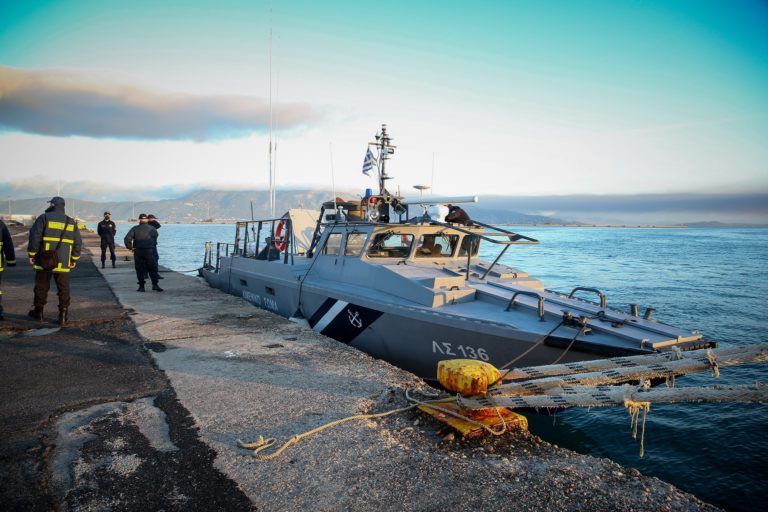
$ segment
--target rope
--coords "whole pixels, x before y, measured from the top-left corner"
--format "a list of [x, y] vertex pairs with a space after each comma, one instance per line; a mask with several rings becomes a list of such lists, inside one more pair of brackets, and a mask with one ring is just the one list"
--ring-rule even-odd
[[[410, 393], [410, 389], [405, 389], [405, 397], [412, 405], [380, 413], [355, 415], [330, 422], [308, 431], [294, 436], [273, 452], [268, 454], [262, 454], [263, 451], [273, 446], [277, 441], [273, 438], [264, 438], [260, 434], [257, 441], [248, 443], [238, 439], [237, 444], [240, 448], [251, 449], [257, 460], [266, 461], [274, 459], [281, 455], [286, 449], [305, 438], [337, 425], [355, 420], [380, 418], [414, 409], [419, 405], [456, 417], [481, 428], [495, 436], [501, 436], [507, 432], [507, 426], [497, 406], [494, 409], [501, 423], [501, 430], [494, 430], [489, 426], [448, 409], [441, 407], [436, 404], [456, 401], [455, 396], [442, 399], [425, 401], [414, 398]], [[439, 395], [421, 392], [428, 396], [435, 397]]]
[[277, 457], [285, 450], [305, 438], [337, 425], [355, 420], [380, 418], [413, 409], [417, 406], [415, 404], [409, 406], [385, 412], [373, 414], [364, 414], [351, 416], [330, 422], [308, 431], [294, 436], [275, 451], [269, 454], [261, 455], [260, 453], [275, 444], [276, 440], [273, 438], [264, 439], [261, 434], [256, 442], [246, 443], [238, 439], [237, 443], [239, 447], [247, 449], [253, 449], [256, 460], [265, 461], [271, 460]]
[[628, 399], [624, 401], [624, 405], [628, 410], [631, 418], [632, 438], [636, 440], [637, 436], [638, 419], [639, 411], [643, 410], [643, 417], [641, 433], [640, 450], [639, 454], [641, 458], [644, 456], [644, 437], [647, 413], [650, 411], [650, 402], [644, 401], [634, 401]]
[[[666, 361], [685, 359], [701, 358], [701, 351], [681, 352], [676, 346], [670, 351], [645, 355], [612, 358], [587, 361], [519, 368], [514, 368], [505, 374], [505, 380], [518, 380], [570, 374], [583, 373], [606, 370], [614, 368], [626, 368], [646, 365]], [[739, 346], [717, 349], [714, 353], [719, 357], [725, 357], [740, 354], [748, 347]], [[761, 350], [768, 350], [768, 344], [763, 343], [749, 346]]]
[[[556, 326], [529, 348], [521, 354], [516, 357], [499, 368], [501, 370], [505, 369], [519, 360], [525, 356], [529, 353], [534, 349], [542, 344], [548, 339], [550, 335], [556, 331], [559, 327], [563, 325], [564, 320], [561, 320]], [[504, 377], [502, 375], [502, 380]], [[512, 371], [513, 369], [508, 370]]]
[[609, 368], [599, 371], [541, 378], [507, 383], [488, 390], [488, 395], [512, 394], [517, 395], [533, 395], [546, 393], [548, 389], [579, 385], [594, 385], [619, 384], [646, 378], [668, 378], [699, 371], [713, 370], [713, 374], [719, 375], [719, 367], [731, 366], [751, 362], [768, 362], [768, 344], [758, 344], [725, 351], [709, 351], [705, 354], [695, 354], [680, 360], [658, 362], [658, 358], [653, 364], [637, 365]]
[[189, 270], [175, 270], [171, 269], [163, 270], [158, 270], [159, 273], [175, 273], [173, 272], [182, 273], [188, 273], [197, 272], [203, 267], [200, 267], [195, 269]]
[[460, 407], [468, 409], [480, 409], [494, 407], [507, 407], [513, 409], [525, 408], [540, 409], [566, 408], [580, 406], [591, 407], [623, 405], [626, 400], [651, 403], [720, 402], [763, 403], [768, 402], [768, 386], [759, 383], [752, 385], [674, 388], [646, 388], [629, 385], [613, 386], [578, 386], [548, 389], [546, 393], [523, 396], [496, 396], [488, 395], [477, 397], [457, 396], [457, 402]]
[[558, 364], [562, 359], [566, 355], [573, 345], [578, 337], [585, 331], [586, 327], [586, 322], [584, 322], [580, 329], [577, 333], [570, 341], [570, 342], [564, 351], [560, 355], [552, 364]]
[[437, 406], [436, 403], [444, 402], [455, 401], [457, 397], [452, 397], [442, 400], [435, 400], [428, 402], [420, 401], [410, 396], [407, 388], [405, 393], [406, 399], [414, 403], [443, 413], [457, 418], [479, 427], [480, 427], [487, 432], [495, 436], [500, 436], [507, 432], [507, 426], [497, 406], [493, 408], [501, 422], [502, 427], [500, 431], [495, 431], [490, 427], [480, 422], [474, 420], [452, 410]]

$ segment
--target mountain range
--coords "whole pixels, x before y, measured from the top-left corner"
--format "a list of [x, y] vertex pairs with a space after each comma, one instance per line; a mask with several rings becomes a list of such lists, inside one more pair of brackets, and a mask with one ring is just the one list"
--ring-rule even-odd
[[[768, 193], [755, 192], [736, 194], [644, 194], [620, 196], [615, 195], [525, 196], [495, 195], [481, 196], [479, 203], [462, 205], [472, 218], [487, 223], [504, 224], [643, 225], [768, 226]], [[92, 222], [101, 219], [104, 211], [109, 210], [117, 222], [136, 218], [141, 213], [152, 213], [166, 222], [198, 222], [210, 219], [227, 222], [244, 219], [269, 217], [268, 190], [233, 190], [193, 189], [186, 187], [147, 188], [138, 193], [116, 188], [109, 192], [95, 184], [66, 184], [67, 192], [61, 193], [67, 199], [67, 213]], [[0, 181], [0, 216], [10, 212], [15, 214], [36, 215], [43, 211], [50, 196], [37, 186], [32, 188]], [[276, 211], [280, 214], [289, 208], [300, 207], [319, 209], [322, 202], [333, 199], [334, 193], [329, 189], [309, 188], [305, 189], [279, 189], [276, 193]], [[336, 190], [336, 195], [348, 200], [360, 200], [359, 191]]]
[[[202, 190], [186, 194], [178, 198], [147, 201], [90, 201], [67, 197], [67, 213], [85, 221], [95, 222], [102, 218], [104, 211], [110, 211], [112, 219], [119, 222], [134, 219], [141, 213], [151, 213], [166, 222], [198, 222], [208, 220], [228, 222], [253, 218], [269, 218], [268, 191], [261, 190], [243, 191], [216, 191]], [[501, 208], [485, 209], [470, 204], [466, 209], [472, 217], [482, 222], [516, 224], [562, 223], [565, 221], [542, 215], [529, 215]], [[280, 214], [290, 208], [301, 207], [319, 210], [321, 203], [333, 199], [333, 193], [328, 190], [285, 190], [276, 192], [276, 211]], [[10, 201], [10, 211], [17, 215], [37, 215], [46, 208], [49, 197]], [[337, 196], [350, 200], [360, 200], [349, 193], [337, 191]], [[0, 202], [0, 211], [5, 211]]]

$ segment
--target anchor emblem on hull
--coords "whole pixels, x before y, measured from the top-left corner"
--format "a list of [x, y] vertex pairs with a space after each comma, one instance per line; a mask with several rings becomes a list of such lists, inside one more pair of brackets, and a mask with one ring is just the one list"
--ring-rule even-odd
[[363, 323], [359, 316], [359, 313], [356, 311], [348, 310], [348, 318], [350, 322], [351, 325], [359, 329], [362, 328]]

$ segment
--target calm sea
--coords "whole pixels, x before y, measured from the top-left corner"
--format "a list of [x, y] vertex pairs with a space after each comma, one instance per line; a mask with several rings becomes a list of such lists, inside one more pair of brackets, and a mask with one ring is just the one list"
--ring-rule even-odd
[[[595, 287], [606, 293], [609, 305], [625, 311], [630, 303], [655, 307], [657, 320], [691, 329], [696, 329], [725, 346], [768, 341], [768, 229], [650, 229], [527, 227], [518, 230], [541, 241], [540, 245], [512, 247], [503, 261], [542, 280], [547, 288], [567, 292], [577, 286]], [[645, 457], [639, 457], [639, 445], [631, 439], [629, 414], [622, 408], [572, 409], [552, 416], [531, 417], [531, 430], [553, 443], [584, 453], [608, 458], [660, 478], [728, 510], [753, 510], [768, 501], [768, 464], [763, 460], [768, 452], [768, 408], [764, 405], [684, 404], [652, 407], [646, 422]], [[164, 225], [160, 232], [159, 252], [161, 264], [176, 270], [193, 270], [202, 264], [204, 241], [234, 241], [234, 225]], [[704, 374], [678, 379], [679, 386], [768, 382], [768, 367], [763, 365], [722, 368], [719, 380]], [[484, 257], [492, 259], [496, 254], [485, 248]]]

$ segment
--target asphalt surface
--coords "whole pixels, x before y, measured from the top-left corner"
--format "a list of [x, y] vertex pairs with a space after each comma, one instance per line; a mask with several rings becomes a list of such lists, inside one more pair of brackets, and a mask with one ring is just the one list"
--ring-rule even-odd
[[[189, 510], [251, 510], [250, 503], [233, 482], [212, 467], [213, 451], [199, 440], [189, 413], [179, 403], [163, 372], [156, 368], [131, 320], [97, 270], [86, 251], [71, 277], [70, 325], [62, 330], [57, 325], [57, 296], [53, 282], [45, 312], [45, 322], [39, 323], [26, 316], [31, 307], [34, 272], [26, 260], [26, 231], [13, 236], [17, 246], [17, 266], [3, 271], [2, 288], [5, 321], [0, 322], [0, 469], [0, 502], [3, 510], [49, 510], [60, 508], [76, 510], [86, 503], [105, 503], [112, 510], [134, 510], [137, 502], [149, 510], [183, 506]], [[64, 416], [96, 405], [109, 403], [120, 404], [112, 413], [76, 428], [89, 430], [82, 454], [72, 454], [73, 461], [94, 466], [88, 475], [91, 485], [75, 485], [66, 478], [59, 478], [52, 469], [54, 454], [61, 461], [67, 457], [55, 454], [60, 433], [57, 423]], [[150, 397], [154, 406], [165, 414], [173, 442], [181, 449], [170, 451], [157, 450], [148, 444], [136, 423], [121, 417], [121, 407], [141, 397]], [[138, 452], [145, 461], [141, 471], [115, 473], [102, 459], [118, 460], [123, 452], [135, 458]], [[92, 235], [84, 237], [86, 244], [93, 245], [98, 241]]]

